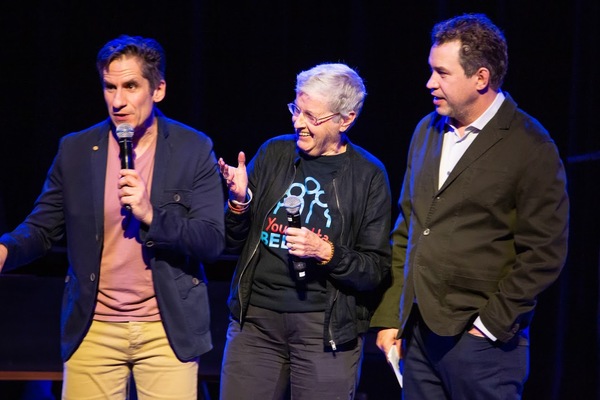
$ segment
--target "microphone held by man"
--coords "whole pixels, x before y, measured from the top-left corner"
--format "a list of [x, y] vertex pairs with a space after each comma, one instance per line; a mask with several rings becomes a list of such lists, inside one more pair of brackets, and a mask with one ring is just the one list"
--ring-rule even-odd
[[[119, 155], [121, 162], [121, 169], [134, 169], [133, 153], [133, 149], [132, 140], [134, 133], [134, 129], [132, 125], [125, 123], [119, 124], [116, 128], [116, 133], [118, 140], [120, 151]], [[131, 205], [127, 204], [129, 205], [125, 205], [125, 210], [131, 210]]]
[[134, 133], [134, 129], [132, 125], [125, 123], [119, 124], [116, 128], [116, 133], [118, 140], [120, 150], [121, 168], [124, 169], [134, 169], [133, 152], [132, 140]]

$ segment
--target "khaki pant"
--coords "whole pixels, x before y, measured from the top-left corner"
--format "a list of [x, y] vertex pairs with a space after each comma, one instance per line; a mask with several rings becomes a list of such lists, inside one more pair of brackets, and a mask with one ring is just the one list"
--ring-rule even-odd
[[68, 361], [64, 364], [63, 399], [68, 400], [125, 399], [128, 388], [129, 377], [133, 372], [139, 400], [160, 399], [197, 400], [197, 381], [198, 361], [182, 362], [175, 356], [169, 344], [161, 322], [109, 322], [93, 321], [89, 331], [79, 347]]

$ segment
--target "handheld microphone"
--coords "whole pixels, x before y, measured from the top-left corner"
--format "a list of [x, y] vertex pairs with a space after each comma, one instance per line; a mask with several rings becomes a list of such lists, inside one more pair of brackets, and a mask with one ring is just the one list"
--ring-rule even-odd
[[[302, 203], [300, 198], [296, 196], [290, 195], [284, 199], [284, 207], [286, 208], [288, 224], [288, 227], [301, 228], [300, 209]], [[300, 258], [296, 256], [292, 256], [292, 263], [293, 267], [296, 272], [296, 278], [300, 281], [306, 279], [306, 263]]]
[[[121, 162], [121, 169], [134, 169], [133, 154], [132, 144], [132, 140], [134, 133], [134, 129], [132, 125], [125, 123], [116, 126], [116, 133], [118, 140], [120, 151], [119, 155]], [[129, 204], [125, 205], [125, 209], [131, 210], [131, 206]]]
[[134, 128], [129, 124], [125, 123], [117, 126], [116, 129], [116, 133], [118, 140], [120, 150], [121, 168], [124, 169], [134, 169], [133, 154], [132, 144], [132, 140], [134, 133]]

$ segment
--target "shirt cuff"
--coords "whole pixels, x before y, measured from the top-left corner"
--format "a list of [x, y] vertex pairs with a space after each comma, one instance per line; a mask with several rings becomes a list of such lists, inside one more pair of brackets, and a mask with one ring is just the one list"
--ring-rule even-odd
[[497, 339], [484, 325], [481, 320], [480, 316], [479, 315], [475, 321], [474, 321], [473, 325], [482, 332], [485, 336], [493, 341], [497, 341]]

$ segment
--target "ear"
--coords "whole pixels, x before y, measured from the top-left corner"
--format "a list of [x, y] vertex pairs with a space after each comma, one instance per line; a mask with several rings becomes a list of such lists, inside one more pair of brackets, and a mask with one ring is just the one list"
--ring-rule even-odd
[[490, 74], [489, 70], [486, 68], [482, 67], [478, 69], [479, 70], [475, 73], [476, 81], [476, 89], [480, 91], [485, 89], [488, 88], [489, 84]]
[[356, 112], [352, 111], [351, 111], [347, 117], [342, 117], [342, 122], [340, 128], [340, 132], [344, 132], [350, 128], [354, 122], [356, 117]]
[[165, 80], [161, 80], [158, 85], [154, 90], [153, 95], [153, 100], [156, 104], [157, 103], [163, 100], [166, 94], [166, 82]]

